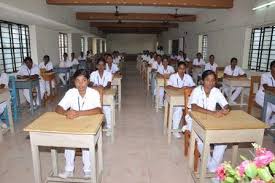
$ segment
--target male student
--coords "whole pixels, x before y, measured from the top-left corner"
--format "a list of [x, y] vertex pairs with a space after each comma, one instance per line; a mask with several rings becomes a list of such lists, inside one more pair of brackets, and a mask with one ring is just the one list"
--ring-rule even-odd
[[115, 74], [119, 72], [119, 69], [117, 65], [113, 63], [113, 58], [111, 54], [106, 54], [106, 61], [107, 61], [106, 65], [105, 69], [106, 67], [106, 71], [111, 72], [109, 73]]
[[[42, 61], [39, 65], [39, 68], [40, 70], [43, 69], [46, 71], [44, 72], [52, 72], [53, 70], [53, 65], [51, 61], [50, 62], [50, 57], [47, 55], [46, 54], [43, 58], [43, 63]], [[47, 94], [49, 97], [50, 93], [50, 85], [49, 81], [44, 81], [41, 77], [41, 83], [42, 81], [45, 86], [46, 92], [47, 90]], [[56, 82], [52, 81], [52, 87], [55, 87], [55, 83]]]
[[[69, 60], [68, 55], [69, 54], [65, 53], [63, 54], [63, 58], [60, 62], [59, 67], [62, 68], [69, 68], [73, 66], [71, 65], [73, 65], [71, 61]], [[60, 79], [64, 86], [65, 86], [67, 81], [68, 81], [69, 77], [69, 73], [68, 72], [66, 77], [65, 73], [60, 73], [59, 76]]]
[[215, 72], [216, 72], [216, 70], [218, 66], [215, 62], [215, 58], [214, 55], [210, 55], [209, 58], [209, 62], [205, 64], [205, 72], [207, 70], [211, 70]]

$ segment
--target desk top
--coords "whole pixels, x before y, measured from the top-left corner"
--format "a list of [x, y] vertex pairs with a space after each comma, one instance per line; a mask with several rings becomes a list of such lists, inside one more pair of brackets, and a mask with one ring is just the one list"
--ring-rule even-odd
[[10, 98], [10, 93], [8, 88], [2, 88], [4, 89], [0, 89], [0, 103], [4, 101], [5, 101]]
[[28, 79], [30, 78], [23, 79], [19, 79], [17, 77], [15, 81], [18, 82], [30, 82], [37, 81], [41, 78]]
[[104, 89], [103, 95], [115, 95], [116, 94], [116, 90], [112, 88], [108, 89]]
[[113, 79], [122, 79], [122, 75], [120, 74], [114, 74], [113, 77]]
[[184, 96], [184, 94], [183, 90], [179, 90], [169, 89], [165, 88], [165, 91], [167, 95], [172, 96]]
[[223, 83], [226, 84], [234, 86], [236, 85], [239, 86], [245, 86], [249, 87], [250, 85], [250, 79], [249, 79], [245, 77], [243, 78], [223, 78]]
[[267, 128], [266, 124], [263, 122], [257, 119], [245, 112], [241, 110], [231, 110], [229, 114], [220, 118], [215, 117], [211, 115], [204, 114], [199, 112], [191, 112], [190, 114], [194, 121], [195, 120], [203, 129], [208, 130], [229, 130], [250, 129], [262, 129]]
[[70, 119], [66, 119], [66, 116], [61, 115], [54, 112], [46, 112], [37, 119], [35, 120], [29, 125], [25, 128], [24, 127], [24, 131], [33, 132], [55, 133], [69, 134], [88, 135], [92, 135], [96, 134], [100, 127], [102, 123], [103, 119], [103, 115], [101, 114], [90, 116], [82, 116], [78, 118], [72, 120]]

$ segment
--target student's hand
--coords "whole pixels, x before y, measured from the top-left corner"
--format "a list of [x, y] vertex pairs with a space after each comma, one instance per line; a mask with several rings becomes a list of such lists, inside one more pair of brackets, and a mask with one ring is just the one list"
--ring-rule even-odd
[[219, 118], [225, 115], [223, 114], [222, 110], [219, 111], [215, 111], [214, 114], [215, 117]]
[[228, 109], [222, 109], [221, 112], [225, 115], [229, 114], [230, 110]]
[[73, 110], [69, 110], [66, 115], [68, 119], [73, 119], [79, 117], [79, 115], [78, 111]]

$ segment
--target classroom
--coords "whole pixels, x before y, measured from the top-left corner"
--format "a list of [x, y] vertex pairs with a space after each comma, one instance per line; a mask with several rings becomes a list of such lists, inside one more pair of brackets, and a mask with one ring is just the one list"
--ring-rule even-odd
[[275, 183], [275, 0], [121, 0], [0, 0], [0, 183], [165, 183], [169, 182], [198, 183]]

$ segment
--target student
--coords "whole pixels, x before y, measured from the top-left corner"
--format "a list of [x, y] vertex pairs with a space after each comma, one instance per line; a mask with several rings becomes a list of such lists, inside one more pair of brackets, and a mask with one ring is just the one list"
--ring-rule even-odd
[[[270, 72], [262, 74], [261, 79], [261, 84], [260, 88], [256, 94], [256, 102], [262, 107], [263, 107], [265, 91], [270, 91], [275, 92], [275, 60], [270, 63]], [[267, 110], [265, 122], [266, 122], [270, 125], [273, 125], [275, 122], [275, 105], [270, 103], [268, 103], [267, 106]]]
[[[157, 72], [157, 76], [158, 75], [165, 78], [165, 79], [169, 79], [170, 75], [174, 73], [175, 73], [175, 71], [173, 67], [169, 65], [167, 64], [169, 64], [168, 59], [167, 57], [164, 57], [162, 63], [162, 65], [158, 68]], [[163, 107], [164, 105], [164, 87], [160, 87], [159, 92], [157, 95], [159, 95], [159, 103], [160, 105], [158, 106]]]
[[[224, 70], [224, 78], [234, 78], [236, 79], [246, 77], [246, 75], [244, 71], [238, 66], [237, 67], [237, 62], [238, 62], [237, 58], [232, 58], [231, 61], [231, 65], [226, 66]], [[224, 90], [228, 98], [229, 96], [234, 105], [235, 104], [235, 100], [238, 98], [242, 91], [242, 87], [233, 87], [232, 93], [228, 93], [230, 92], [230, 87], [223, 87]]]
[[[68, 55], [69, 54], [65, 53], [63, 55], [63, 60], [60, 61], [59, 67], [62, 68], [68, 68], [72, 67], [72, 62], [68, 59]], [[66, 77], [65, 76], [65, 73], [60, 73], [59, 76], [60, 80], [62, 81], [63, 85], [66, 85], [67, 79], [69, 79], [69, 73], [67, 73], [67, 77]], [[64, 78], [64, 77], [66, 78], [65, 79]], [[65, 80], [66, 79], [66, 82]]]
[[150, 54], [151, 59], [149, 60], [148, 64], [152, 66], [153, 64], [157, 59], [157, 53], [155, 52], [153, 53], [152, 51], [152, 54]]
[[[228, 103], [223, 95], [219, 89], [215, 88], [216, 82], [216, 75], [214, 71], [208, 70], [203, 72], [202, 77], [203, 84], [195, 88], [192, 93], [189, 99], [189, 108], [193, 111], [199, 112], [217, 117], [221, 117], [229, 113], [229, 107]], [[210, 154], [209, 157], [207, 167], [210, 172], [214, 172], [222, 161], [224, 152], [227, 146], [225, 145], [214, 145], [214, 149], [211, 158]], [[187, 126], [182, 127], [184, 132], [187, 129], [191, 131], [192, 125], [192, 119], [188, 114], [185, 118], [187, 122]], [[197, 138], [199, 152], [202, 154], [203, 144], [201, 140]], [[220, 110], [216, 110], [217, 103], [222, 109]]]
[[[186, 65], [185, 62], [179, 62], [178, 65], [177, 73], [171, 75], [167, 83], [167, 87], [168, 89], [181, 90], [188, 87], [194, 87], [195, 85], [191, 76], [185, 73], [186, 69]], [[173, 129], [178, 129], [181, 120], [183, 107], [174, 107], [173, 112]], [[179, 138], [181, 137], [180, 133], [176, 132], [173, 133], [173, 134], [175, 138]]]
[[203, 60], [202, 55], [201, 53], [197, 53], [196, 58], [193, 60], [192, 67], [196, 69], [193, 69], [192, 75], [195, 82], [196, 83], [198, 82], [201, 77], [201, 75], [203, 70], [204, 64], [205, 66], [205, 61]]
[[79, 64], [78, 59], [75, 58], [75, 54], [73, 51], [71, 54], [71, 64], [74, 65], [78, 65]]
[[207, 70], [211, 70], [215, 72], [216, 72], [216, 70], [218, 66], [215, 62], [215, 58], [214, 55], [210, 55], [209, 58], [209, 62], [205, 64], [205, 72]]
[[[30, 57], [26, 57], [23, 62], [25, 63], [20, 67], [18, 72], [17, 74], [17, 78], [20, 79], [35, 79], [39, 78], [39, 74], [40, 74], [39, 68], [37, 65], [33, 64], [32, 58]], [[41, 94], [41, 98], [42, 100], [45, 92], [45, 86], [43, 81], [41, 80], [39, 80], [40, 90]], [[30, 102], [30, 100], [29, 89], [23, 89], [23, 94], [26, 99], [29, 104]], [[36, 104], [39, 105], [40, 105], [38, 96], [37, 98], [36, 96]], [[37, 88], [34, 88], [33, 90], [33, 94], [37, 93]], [[35, 105], [35, 100], [34, 98], [33, 104]]]
[[109, 73], [115, 74], [119, 72], [119, 69], [117, 65], [113, 63], [113, 58], [111, 54], [106, 54], [106, 63], [107, 61], [106, 66], [106, 71], [111, 72]]
[[[102, 113], [101, 108], [100, 96], [98, 91], [88, 87], [89, 81], [89, 74], [86, 70], [82, 69], [76, 71], [73, 76], [75, 87], [67, 91], [65, 95], [62, 99], [57, 106], [55, 110], [57, 113], [65, 116], [69, 119], [73, 119], [77, 118], [81, 116], [87, 116], [94, 115]], [[73, 175], [74, 169], [75, 149], [65, 149], [65, 153], [64, 153], [66, 161], [65, 172], [59, 174], [59, 177], [64, 178], [72, 177]], [[83, 169], [85, 177], [91, 177], [90, 153], [88, 149], [82, 149], [82, 160], [84, 165]]]
[[156, 82], [155, 78], [157, 73], [157, 69], [158, 70], [161, 65], [162, 67], [162, 57], [161, 55], [157, 55], [156, 60], [157, 61], [153, 62], [151, 72], [151, 89], [152, 95], [155, 95]]
[[[91, 86], [96, 87], [107, 89], [111, 88], [112, 76], [113, 75], [109, 72], [105, 70], [105, 62], [104, 58], [99, 58], [97, 61], [97, 70], [91, 73], [90, 78]], [[111, 128], [111, 107], [109, 106], [103, 106], [103, 111], [105, 115], [106, 123], [106, 128], [109, 129]], [[111, 134], [112, 133], [108, 132], [107, 131], [106, 136], [110, 136]]]
[[179, 63], [180, 62], [182, 61], [183, 63], [184, 59], [183, 56], [183, 52], [181, 51], [180, 50], [176, 59]]
[[190, 60], [187, 56], [187, 54], [183, 52], [183, 61], [186, 62], [190, 62]]
[[113, 54], [113, 63], [117, 65], [119, 65], [121, 58], [119, 55], [119, 52], [118, 51], [114, 51]]
[[[53, 70], [53, 65], [51, 61], [50, 62], [50, 57], [47, 55], [46, 54], [43, 58], [43, 63], [42, 61], [39, 65], [39, 69], [45, 69], [45, 72], [52, 72]], [[46, 89], [48, 97], [50, 94], [50, 86], [49, 81], [45, 81], [42, 79], [41, 78], [41, 83], [42, 81]], [[53, 89], [55, 87], [55, 83], [53, 80], [52, 85]]]
[[84, 52], [81, 51], [80, 54], [79, 58], [78, 56], [78, 61], [86, 61], [86, 57], [84, 56]]
[[[1, 69], [0, 71], [0, 89], [8, 88], [9, 78], [9, 76], [5, 73], [1, 73]], [[7, 105], [6, 102], [2, 102], [1, 104], [0, 102], [0, 116], [2, 115]], [[1, 121], [1, 117], [0, 120], [0, 131], [2, 127], [3, 128], [7, 128], [7, 125], [3, 122]]]
[[205, 64], [205, 62], [202, 57], [202, 54], [201, 53], [197, 53], [196, 56], [196, 57], [193, 61], [193, 66], [196, 67], [202, 68]]

